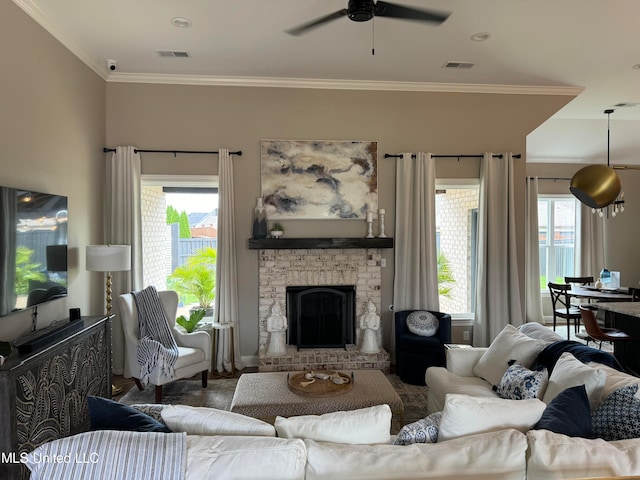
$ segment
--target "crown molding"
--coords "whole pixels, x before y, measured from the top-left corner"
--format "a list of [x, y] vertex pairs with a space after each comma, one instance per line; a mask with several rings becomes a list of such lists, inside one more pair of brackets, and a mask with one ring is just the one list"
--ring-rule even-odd
[[264, 77], [242, 77], [203, 75], [144, 74], [114, 72], [108, 76], [107, 81], [117, 83], [138, 83], [223, 86], [290, 88], [351, 90], [410, 91], [419, 92], [472, 93], [535, 95], [547, 95], [576, 96], [584, 91], [584, 87], [566, 86], [535, 86], [447, 83], [417, 82], [402, 82], [359, 80], [319, 79]]
[[101, 77], [106, 80], [107, 78], [107, 72], [105, 68], [94, 61], [89, 54], [85, 51], [58, 25], [32, 0], [13, 0], [14, 3], [32, 18], [43, 28], [49, 33], [72, 53], [88, 66]]

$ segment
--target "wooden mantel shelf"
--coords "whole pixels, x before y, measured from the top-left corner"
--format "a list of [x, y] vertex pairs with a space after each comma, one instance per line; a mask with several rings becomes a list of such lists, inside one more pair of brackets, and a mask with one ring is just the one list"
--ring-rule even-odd
[[342, 249], [365, 248], [393, 248], [393, 238], [363, 238], [281, 238], [249, 239], [248, 244], [249, 249]]

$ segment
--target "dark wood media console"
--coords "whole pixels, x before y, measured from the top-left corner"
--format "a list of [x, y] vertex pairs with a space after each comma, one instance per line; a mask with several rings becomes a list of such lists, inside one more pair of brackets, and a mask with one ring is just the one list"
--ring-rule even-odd
[[110, 398], [111, 392], [111, 319], [105, 316], [83, 318], [73, 322], [73, 328], [62, 329], [69, 334], [63, 338], [52, 338], [49, 344], [40, 344], [29, 353], [21, 354], [15, 349], [0, 368], [0, 424], [2, 428], [0, 439], [0, 479], [29, 479], [29, 470], [20, 463], [21, 455], [29, 452], [48, 441], [89, 430], [89, 422], [86, 397], [92, 395]]

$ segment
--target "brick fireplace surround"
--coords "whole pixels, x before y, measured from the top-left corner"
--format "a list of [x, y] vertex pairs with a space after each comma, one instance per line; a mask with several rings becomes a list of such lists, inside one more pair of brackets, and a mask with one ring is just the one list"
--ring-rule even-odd
[[269, 337], [266, 327], [267, 318], [271, 312], [271, 307], [276, 300], [286, 313], [286, 287], [291, 286], [310, 286], [355, 285], [356, 328], [361, 315], [365, 313], [367, 301], [371, 299], [380, 315], [381, 295], [381, 252], [379, 248], [262, 248], [258, 250], [259, 260], [259, 356], [258, 369], [262, 372], [295, 371], [328, 369], [333, 370], [366, 369], [379, 369], [388, 373], [390, 366], [389, 354], [384, 350], [377, 354], [362, 354], [355, 345], [347, 345], [346, 349], [340, 348], [307, 348], [298, 350], [296, 346], [288, 345], [286, 354], [281, 356], [266, 356]]

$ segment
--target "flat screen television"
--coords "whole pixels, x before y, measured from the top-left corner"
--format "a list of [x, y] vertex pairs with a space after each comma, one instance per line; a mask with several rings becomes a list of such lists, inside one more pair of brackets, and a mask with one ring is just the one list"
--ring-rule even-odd
[[0, 187], [0, 317], [66, 296], [68, 287], [67, 245], [68, 241], [68, 200], [66, 196], [57, 195], [16, 188]]

